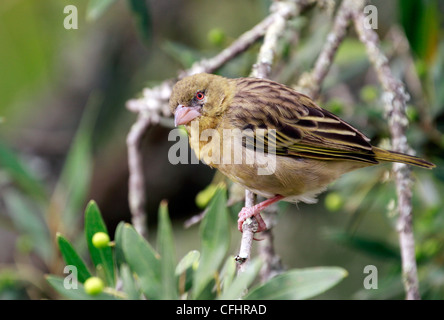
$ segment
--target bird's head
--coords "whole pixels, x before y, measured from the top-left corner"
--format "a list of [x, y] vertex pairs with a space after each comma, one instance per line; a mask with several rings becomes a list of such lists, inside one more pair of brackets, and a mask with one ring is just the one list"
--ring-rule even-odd
[[175, 117], [175, 125], [187, 125], [192, 121], [196, 119], [210, 126], [217, 123], [217, 119], [221, 116], [229, 104], [235, 92], [235, 86], [230, 79], [215, 75], [203, 73], [199, 73], [185, 78], [177, 82], [173, 89], [169, 104], [171, 110]]

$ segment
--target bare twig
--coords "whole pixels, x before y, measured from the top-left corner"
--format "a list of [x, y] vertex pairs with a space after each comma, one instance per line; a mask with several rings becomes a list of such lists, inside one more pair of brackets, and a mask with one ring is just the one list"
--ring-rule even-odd
[[[327, 74], [334, 59], [334, 57], [340, 44], [346, 35], [348, 26], [350, 22], [352, 12], [348, 6], [343, 3], [339, 9], [334, 22], [333, 27], [311, 73], [303, 75], [300, 80], [298, 89], [315, 98], [319, 95], [321, 85]], [[267, 211], [269, 219], [267, 219], [268, 230], [264, 231], [261, 235], [262, 240], [259, 245], [259, 253], [264, 263], [261, 272], [261, 281], [264, 282], [279, 273], [282, 272], [283, 268], [280, 257], [276, 253], [274, 249], [273, 240], [272, 228], [275, 223], [274, 218], [276, 214], [276, 206], [270, 206]], [[266, 77], [270, 70], [270, 64], [263, 63], [255, 66], [257, 67], [253, 70], [253, 75], [259, 77]], [[276, 47], [276, 37], [272, 43], [271, 40], [269, 44], [271, 48]], [[283, 28], [276, 23], [276, 28]], [[263, 48], [265, 53], [265, 43], [265, 39]], [[331, 9], [334, 3], [329, 4]]]
[[[152, 89], [144, 89], [144, 98], [137, 100], [131, 100], [127, 102], [127, 108], [134, 112], [138, 112], [138, 119], [132, 126], [126, 140], [128, 152], [128, 166], [129, 172], [128, 195], [130, 211], [132, 216], [132, 222], [135, 228], [142, 236], [147, 237], [147, 215], [145, 209], [146, 199], [145, 184], [143, 166], [143, 159], [141, 149], [141, 144], [143, 136], [151, 124], [157, 124], [160, 120], [161, 114], [166, 115], [170, 114], [166, 102], [171, 94], [172, 88], [171, 81], [165, 81], [160, 85]], [[142, 104], [145, 108], [140, 108]]]
[[184, 226], [186, 228], [188, 228], [198, 223], [203, 220], [203, 219], [207, 213], [207, 209], [193, 216], [186, 220], [185, 219]]
[[[268, 78], [274, 58], [278, 40], [284, 34], [287, 19], [299, 13], [300, 9], [297, 5], [301, 5], [301, 3], [293, 1], [286, 1], [280, 2], [276, 1], [271, 6], [270, 11], [275, 12], [273, 21], [269, 26], [265, 34], [264, 41], [260, 49], [256, 63], [253, 67], [250, 76], [258, 78]], [[254, 217], [244, 222], [239, 256], [243, 259], [237, 259], [239, 267], [237, 272], [243, 272], [250, 256], [251, 248], [253, 242], [254, 234], [257, 229], [257, 222]], [[252, 191], [246, 190], [245, 199], [245, 207], [250, 207], [254, 206], [255, 200], [255, 196]], [[268, 251], [272, 245], [272, 240], [271, 230], [265, 233], [266, 247]], [[263, 263], [266, 265], [270, 262], [264, 259]], [[266, 269], [272, 269], [269, 265]]]
[[276, 202], [265, 209], [267, 215], [265, 220], [268, 227], [269, 228], [261, 233], [261, 240], [262, 240], [259, 244], [259, 253], [261, 260], [265, 262], [262, 266], [260, 273], [261, 282], [263, 283], [282, 272], [284, 269], [280, 256], [276, 252], [274, 246], [274, 238], [272, 230], [275, 225], [277, 221], [277, 215], [278, 207]]
[[[235, 259], [238, 264], [238, 273], [244, 272], [247, 264], [246, 262], [249, 260], [251, 254], [251, 250], [255, 232], [256, 232], [258, 228], [258, 223], [254, 217], [246, 220], [243, 224], [243, 230], [240, 248], [239, 253]], [[245, 206], [250, 207], [254, 206], [255, 200], [256, 197], [254, 193], [248, 190], [245, 190]]]
[[253, 67], [250, 76], [257, 78], [266, 78], [269, 76], [274, 58], [278, 40], [285, 30], [286, 20], [295, 13], [296, 8], [292, 2], [274, 2], [269, 10], [279, 13], [271, 15], [275, 17], [273, 21], [269, 26], [265, 34], [264, 41], [261, 47], [258, 55], [257, 62]]
[[150, 123], [150, 118], [144, 116], [140, 113], [138, 120], [133, 125], [127, 137], [128, 159], [129, 173], [130, 171], [129, 180], [129, 204], [132, 215], [132, 223], [140, 235], [147, 237], [146, 215], [145, 208], [145, 189], [143, 165], [141, 152], [140, 148], [140, 144], [143, 136]]
[[[388, 60], [379, 47], [379, 39], [377, 34], [371, 29], [365, 27], [364, 22], [365, 18], [362, 11], [364, 5], [364, 1], [354, 1], [349, 4], [355, 6], [353, 17], [355, 28], [361, 41], [366, 47], [368, 55], [376, 71], [379, 80], [385, 92], [383, 96], [392, 140], [392, 146], [394, 151], [406, 153], [410, 152], [405, 133], [408, 122], [407, 118], [405, 114], [406, 103], [409, 97], [404, 88], [403, 84], [394, 77], [389, 66]], [[406, 298], [410, 300], [415, 299], [420, 299], [419, 290], [419, 286], [415, 256], [415, 248], [412, 222], [411, 185], [411, 172], [407, 165], [397, 163], [393, 165], [393, 170], [395, 174], [398, 203], [398, 217], [397, 230], [399, 234], [401, 253], [404, 285], [406, 292]]]
[[[287, 16], [281, 16], [274, 21], [270, 26], [265, 35], [263, 44], [258, 55], [257, 63], [253, 67], [250, 76], [258, 78], [268, 78], [271, 71], [271, 68], [274, 58], [278, 40], [282, 35], [285, 30]], [[259, 253], [262, 258], [263, 264], [261, 277], [263, 281], [267, 280], [271, 275], [281, 271], [280, 267], [278, 271], [274, 262], [281, 259], [275, 253], [273, 245], [272, 225], [267, 224], [268, 229], [261, 234], [261, 240], [259, 247]], [[248, 252], [247, 259], [248, 258], [255, 233], [249, 230], [257, 230], [257, 222], [255, 218], [252, 218], [252, 223], [244, 223], [243, 230], [246, 226], [249, 231], [247, 235], [244, 233], [242, 239], [240, 252]], [[255, 202], [255, 196], [252, 191], [246, 190], [245, 201], [245, 206], [248, 207], [254, 206]], [[242, 261], [240, 261], [239, 272], [243, 272], [247, 258]], [[289, 3], [274, 2], [271, 10], [276, 10], [273, 6], [280, 5], [289, 5]], [[293, 6], [294, 13], [296, 13], [296, 8]]]
[[315, 63], [313, 70], [309, 73], [304, 73], [301, 77], [298, 83], [297, 89], [302, 92], [315, 99], [319, 96], [321, 85], [325, 78], [333, 62], [335, 55], [340, 44], [346, 36], [351, 17], [352, 10], [347, 1], [343, 1], [338, 11], [333, 24], [332, 30], [328, 35], [325, 44], [320, 53]]

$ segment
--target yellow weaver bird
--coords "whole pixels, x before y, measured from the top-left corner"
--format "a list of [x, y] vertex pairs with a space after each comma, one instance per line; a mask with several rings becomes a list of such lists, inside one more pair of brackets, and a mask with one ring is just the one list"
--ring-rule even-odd
[[[284, 85], [266, 79], [248, 78], [230, 79], [211, 74], [201, 73], [181, 79], [174, 87], [170, 100], [170, 108], [175, 117], [175, 125], [185, 125], [189, 135], [190, 145], [199, 159], [218, 170], [235, 182], [268, 199], [252, 207], [245, 207], [239, 212], [238, 228], [242, 232], [242, 223], [248, 218], [254, 216], [259, 224], [258, 232], [265, 230], [266, 226], [259, 212], [269, 205], [280, 200], [298, 202], [314, 203], [318, 194], [329, 184], [346, 172], [384, 162], [398, 162], [431, 169], [436, 165], [417, 157], [385, 150], [371, 145], [370, 140], [361, 132], [332, 113], [318, 106], [308, 97]], [[257, 174], [262, 167], [259, 161], [247, 161], [252, 157], [260, 158], [259, 154], [271, 150], [275, 161], [272, 171], [267, 174]], [[248, 132], [245, 136], [250, 143], [236, 140], [231, 148], [224, 148], [232, 139], [227, 140], [223, 134], [228, 130], [237, 130]], [[227, 158], [232, 159], [235, 152], [241, 152], [243, 161], [215, 161]], [[208, 130], [218, 133], [218, 137], [213, 136], [204, 138], [198, 136]], [[273, 159], [262, 156], [262, 160]]]

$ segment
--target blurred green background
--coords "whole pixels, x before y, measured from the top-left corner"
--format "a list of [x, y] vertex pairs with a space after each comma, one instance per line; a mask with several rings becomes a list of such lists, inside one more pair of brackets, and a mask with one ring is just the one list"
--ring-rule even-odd
[[[143, 88], [173, 77], [199, 59], [213, 56], [267, 15], [271, 2], [266, 0], [195, 0], [191, 1], [171, 0], [138, 1], [134, 0], [71, 1], [65, 0], [2, 0], [0, 4], [0, 244], [0, 299], [37, 299], [58, 297], [42, 276], [47, 273], [63, 274], [63, 263], [55, 245], [55, 233], [61, 232], [71, 239], [79, 251], [86, 253], [86, 244], [81, 230], [85, 205], [91, 199], [97, 200], [111, 233], [120, 220], [130, 221], [127, 196], [128, 173], [125, 138], [136, 117], [125, 108], [125, 101], [140, 95]], [[283, 205], [276, 230], [276, 249], [286, 267], [339, 266], [348, 270], [349, 276], [337, 286], [320, 297], [328, 299], [391, 299], [404, 297], [400, 272], [400, 262], [394, 210], [396, 198], [389, 164], [349, 173], [330, 187], [316, 205]], [[407, 111], [410, 122], [407, 139], [417, 154], [438, 165], [433, 171], [414, 169], [414, 222], [421, 293], [424, 299], [444, 299], [444, 212], [442, 196], [444, 192], [444, 80], [443, 1], [423, 0], [391, 1], [371, 1], [378, 9], [378, 33], [395, 75], [403, 81], [411, 97]], [[177, 255], [181, 256], [198, 245], [198, 226], [183, 228], [183, 221], [200, 212], [195, 202], [195, 196], [212, 181], [214, 171], [202, 165], [170, 165], [167, 156], [171, 143], [167, 138], [170, 128], [156, 126], [149, 129], [143, 143], [150, 238], [155, 238], [157, 209], [161, 199], [167, 199], [175, 230]], [[386, 145], [389, 135], [380, 98], [382, 92], [363, 48], [352, 31], [341, 46], [322, 88], [320, 104], [362, 130], [376, 144]], [[325, 9], [314, 7], [292, 21], [277, 50], [278, 55], [272, 74], [273, 79], [291, 85], [296, 83], [302, 73], [310, 70], [331, 27], [332, 15]], [[219, 74], [232, 77], [248, 75], [257, 54], [259, 43], [220, 69]], [[366, 291], [363, 287], [365, 265], [375, 265], [378, 269], [379, 289]], [[73, 4], [78, 8], [78, 29], [64, 29], [64, 7]], [[233, 210], [232, 255], [237, 253], [240, 237], [235, 227], [236, 206]]]

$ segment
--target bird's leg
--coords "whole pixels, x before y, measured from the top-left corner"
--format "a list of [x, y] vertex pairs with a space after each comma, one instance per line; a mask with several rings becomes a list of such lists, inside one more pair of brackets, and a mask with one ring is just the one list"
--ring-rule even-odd
[[257, 232], [265, 231], [267, 227], [263, 219], [260, 214], [260, 212], [270, 205], [284, 198], [285, 197], [281, 195], [277, 195], [273, 197], [257, 204], [251, 207], [243, 207], [238, 216], [239, 217], [238, 222], [238, 228], [242, 233], [242, 226], [244, 221], [249, 218], [254, 216], [258, 223], [258, 228]]

